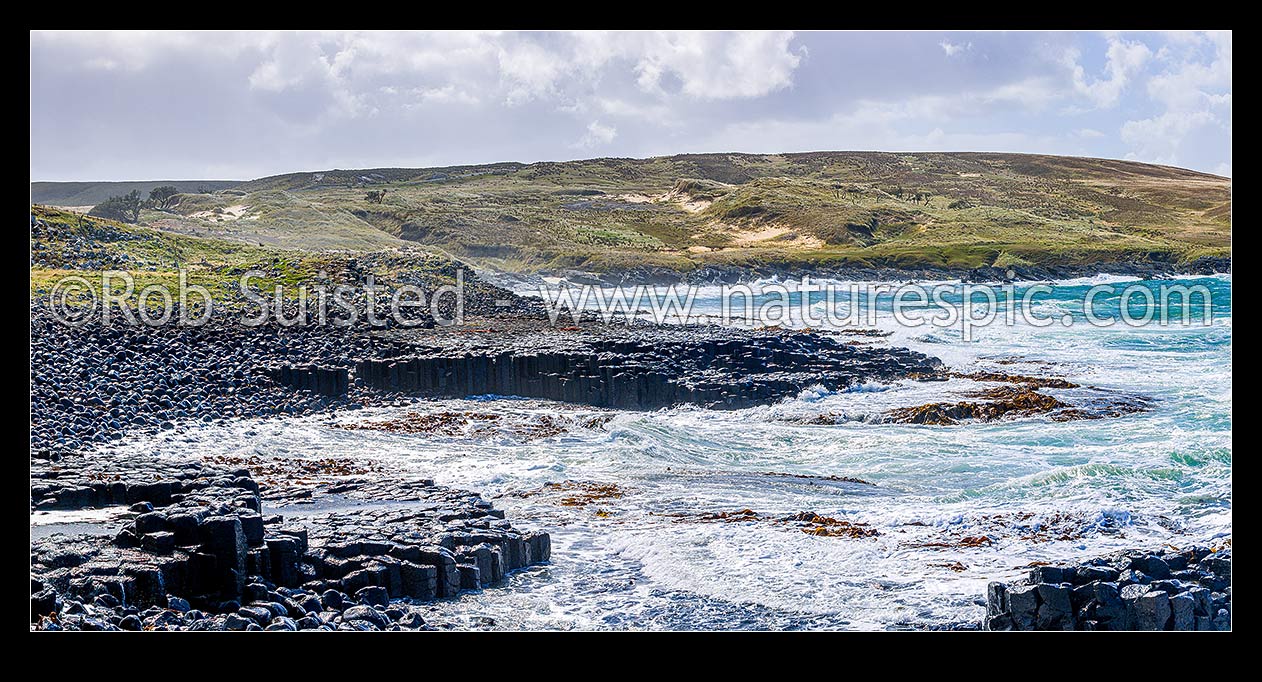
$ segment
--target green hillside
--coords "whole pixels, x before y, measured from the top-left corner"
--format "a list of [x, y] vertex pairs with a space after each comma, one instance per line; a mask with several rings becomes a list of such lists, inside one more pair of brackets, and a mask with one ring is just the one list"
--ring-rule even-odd
[[[30, 267], [30, 287], [32, 298], [44, 298], [57, 282], [70, 275], [81, 276], [99, 292], [101, 272], [126, 270], [135, 280], [134, 293], [153, 283], [176, 290], [182, 270], [191, 284], [205, 287], [217, 300], [241, 302], [240, 278], [247, 272], [259, 273], [252, 281], [261, 292], [270, 293], [276, 285], [287, 287], [287, 295], [294, 295], [298, 284], [312, 285], [317, 282], [352, 283], [370, 273], [386, 287], [403, 281], [433, 288], [451, 283], [457, 265], [448, 257], [413, 246], [368, 252], [287, 250], [233, 241], [177, 234], [142, 225], [132, 225], [47, 206], [31, 206]], [[484, 292], [488, 285], [468, 277], [467, 291]]]
[[412, 169], [381, 169], [298, 173], [253, 180], [213, 194], [185, 194], [170, 211], [146, 211], [141, 221], [169, 231], [289, 248], [375, 250], [407, 243], [420, 244], [490, 268], [516, 272], [579, 269], [602, 273], [649, 265], [684, 271], [708, 264], [970, 268], [991, 265], [1077, 265], [1144, 260], [1177, 262], [1230, 254], [1231, 180], [1189, 170], [1123, 161], [1034, 155], [966, 153], [819, 152], [776, 155], [714, 154]]

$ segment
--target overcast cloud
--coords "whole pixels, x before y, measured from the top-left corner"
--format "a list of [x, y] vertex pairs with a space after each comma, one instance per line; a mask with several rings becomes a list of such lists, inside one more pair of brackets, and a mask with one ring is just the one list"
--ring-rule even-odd
[[819, 150], [1011, 151], [1126, 158], [1231, 175], [1231, 33], [813, 33], [809, 32], [405, 33], [32, 32], [31, 37], [31, 177], [38, 180], [245, 179], [290, 171], [393, 166], [406, 167], [725, 151], [772, 152]]

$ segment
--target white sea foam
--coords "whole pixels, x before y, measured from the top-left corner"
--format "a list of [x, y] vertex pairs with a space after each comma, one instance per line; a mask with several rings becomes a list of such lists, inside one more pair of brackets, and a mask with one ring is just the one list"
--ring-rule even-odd
[[[434, 606], [450, 618], [487, 614], [506, 628], [883, 628], [979, 619], [986, 581], [1016, 577], [1030, 561], [1073, 560], [1128, 547], [1204, 542], [1231, 531], [1231, 322], [1229, 306], [1211, 327], [1162, 329], [988, 326], [967, 345], [944, 330], [907, 330], [884, 318], [875, 326], [895, 334], [879, 342], [922, 350], [961, 370], [980, 368], [1053, 376], [1154, 400], [1154, 410], [1120, 418], [1057, 423], [1040, 417], [955, 426], [877, 425], [862, 420], [892, 407], [958, 399], [978, 384], [968, 381], [867, 383], [842, 392], [811, 388], [776, 405], [726, 412], [684, 407], [645, 413], [619, 412], [600, 427], [575, 426], [562, 436], [531, 440], [505, 434], [459, 437], [330, 428], [334, 421], [373, 419], [407, 410], [493, 411], [509, 420], [528, 420], [562, 409], [579, 417], [600, 411], [532, 400], [420, 401], [406, 408], [379, 408], [327, 417], [235, 422], [128, 442], [121, 447], [183, 456], [189, 453], [364, 457], [492, 496], [568, 479], [618, 483], [626, 495], [591, 507], [560, 507], [537, 498], [497, 497], [517, 527], [547, 529], [554, 537], [553, 564], [513, 576], [506, 586]], [[873, 538], [815, 537], [775, 519], [801, 510], [870, 525], [881, 533]], [[746, 508], [768, 520], [701, 523], [698, 515]], [[833, 426], [809, 424], [820, 415], [841, 415]], [[857, 477], [875, 485], [814, 477]]]

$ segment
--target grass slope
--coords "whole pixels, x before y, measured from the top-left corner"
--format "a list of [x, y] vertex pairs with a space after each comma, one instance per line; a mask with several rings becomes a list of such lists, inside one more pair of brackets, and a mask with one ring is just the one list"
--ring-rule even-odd
[[[288, 250], [233, 241], [172, 233], [142, 225], [130, 225], [47, 206], [32, 205], [31, 217], [41, 225], [31, 231], [30, 291], [32, 298], [45, 298], [60, 279], [70, 275], [82, 277], [100, 294], [103, 271], [125, 271], [134, 278], [133, 294], [153, 283], [177, 290], [181, 269], [186, 273], [187, 283], [206, 287], [216, 300], [241, 302], [240, 283], [242, 275], [252, 270], [262, 274], [251, 279], [251, 283], [266, 295], [277, 286], [284, 287], [286, 296], [295, 295], [297, 285], [313, 286], [319, 282], [356, 285], [368, 273], [385, 286], [405, 282], [433, 288], [454, 282], [454, 264], [449, 258], [417, 247], [370, 252]], [[120, 276], [113, 281], [121, 292], [123, 280]], [[486, 286], [472, 281], [468, 286], [475, 289]]]
[[[1182, 262], [1230, 253], [1231, 180], [1183, 169], [1121, 161], [1034, 155], [971, 153], [820, 152], [782, 155], [710, 154], [635, 159], [613, 158], [528, 164], [509, 163], [425, 169], [380, 169], [289, 174], [251, 181], [211, 195], [183, 195], [173, 212], [146, 212], [144, 221], [167, 230], [281, 247], [375, 249], [416, 242], [490, 268], [521, 272], [574, 268], [605, 273], [648, 264], [684, 271], [708, 264], [753, 265], [924, 267], [972, 267], [1009, 264], [1076, 265], [1142, 260]], [[382, 202], [369, 201], [368, 193], [385, 190]]]
[[92, 206], [100, 203], [112, 196], [124, 195], [134, 190], [140, 191], [143, 196], [147, 196], [150, 191], [160, 186], [172, 185], [182, 192], [196, 192], [202, 189], [214, 191], [225, 189], [238, 185], [241, 181], [205, 180], [158, 180], [154, 181], [122, 182], [31, 182], [31, 203], [58, 206]]

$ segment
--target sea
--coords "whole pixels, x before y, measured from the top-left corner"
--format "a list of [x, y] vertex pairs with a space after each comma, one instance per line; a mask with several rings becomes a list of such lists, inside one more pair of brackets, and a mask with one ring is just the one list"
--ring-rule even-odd
[[[946, 425], [890, 424], [880, 416], [893, 408], [962, 400], [989, 383], [972, 380], [870, 382], [837, 392], [814, 387], [774, 405], [727, 411], [688, 406], [649, 412], [615, 411], [506, 396], [401, 401], [398, 405], [290, 419], [249, 420], [133, 438], [121, 447], [168, 454], [365, 458], [397, 472], [483, 493], [518, 527], [552, 534], [552, 561], [513, 573], [500, 585], [431, 605], [434, 619], [467, 627], [536, 630], [930, 629], [975, 627], [983, 616], [987, 583], [1017, 579], [1039, 562], [1076, 561], [1126, 548], [1154, 549], [1228, 543], [1232, 528], [1232, 319], [1230, 275], [1146, 281], [1110, 276], [1017, 285], [1000, 312], [1016, 306], [1019, 315], [972, 329], [906, 324], [893, 314], [893, 298], [876, 296], [862, 335], [797, 317], [778, 322], [857, 342], [907, 347], [936, 357], [958, 375], [986, 372], [1062, 378], [1079, 389], [1042, 389], [1069, 402], [1096, 395], [1143, 400], [1147, 411], [1065, 422], [1039, 415]], [[333, 427], [349, 422], [373, 422], [420, 411], [498, 415], [466, 430], [412, 434]], [[798, 309], [846, 311], [858, 302], [847, 291], [805, 292], [790, 291]], [[835, 536], [807, 533], [794, 518], [806, 511], [865, 531]], [[1210, 307], [1162, 298], [1160, 288], [1178, 284], [1209, 293]], [[692, 314], [716, 314], [725, 294], [718, 286], [697, 289]], [[1117, 318], [1124, 307], [1136, 317], [1157, 313], [1147, 324], [1093, 324], [1086, 314]], [[961, 282], [938, 282], [947, 303], [973, 310]], [[1047, 287], [1026, 301], [1020, 297], [1033, 286]], [[543, 420], [561, 429], [534, 429]]]

